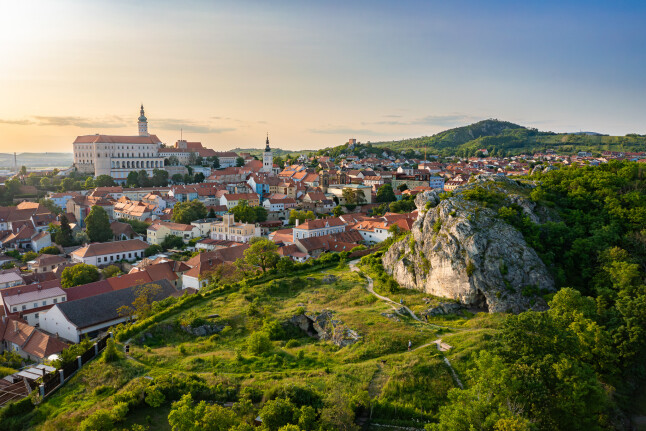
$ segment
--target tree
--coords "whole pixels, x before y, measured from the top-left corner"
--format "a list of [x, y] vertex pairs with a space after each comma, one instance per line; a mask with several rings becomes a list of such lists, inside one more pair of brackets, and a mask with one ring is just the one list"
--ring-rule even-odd
[[87, 217], [85, 218], [86, 230], [89, 237], [92, 242], [105, 242], [110, 240], [113, 238], [114, 234], [111, 228], [108, 214], [101, 206], [95, 205], [91, 209]]
[[153, 172], [152, 181], [152, 185], [155, 186], [160, 187], [164, 187], [168, 186], [168, 183], [169, 175], [168, 171], [161, 169], [154, 169]]
[[344, 214], [342, 207], [337, 205], [337, 206], [334, 207], [332, 212], [335, 217], [338, 217]]
[[212, 168], [215, 169], [219, 169], [220, 167], [220, 162], [218, 157], [217, 156], [213, 156], [209, 158], [212, 163]]
[[104, 278], [111, 278], [122, 274], [121, 270], [118, 266], [114, 265], [110, 265], [102, 269], [101, 272], [103, 274]]
[[151, 181], [148, 175], [147, 171], [142, 169], [138, 173], [138, 181], [139, 187], [148, 187], [151, 185]]
[[48, 188], [51, 184], [51, 179], [46, 177], [44, 177], [40, 179], [40, 186], [44, 188]]
[[96, 177], [95, 183], [96, 187], [111, 187], [116, 186], [116, 184], [114, 180], [110, 175], [107, 175], [103, 174], [105, 175], [100, 175]]
[[184, 242], [182, 238], [178, 236], [174, 235], [167, 235], [164, 239], [161, 244], [161, 246], [164, 250], [173, 249], [180, 249], [184, 247]]
[[228, 431], [239, 422], [234, 412], [217, 404], [208, 404], [204, 401], [195, 404], [190, 393], [182, 396], [180, 400], [172, 404], [172, 408], [168, 416], [168, 422], [171, 426], [173, 431]]
[[156, 244], [152, 244], [154, 245], [150, 245], [144, 252], [144, 256], [148, 257], [161, 253], [163, 250], [161, 246]]
[[197, 164], [198, 157], [199, 157], [198, 153], [192, 152], [189, 153], [188, 165], [190, 165], [192, 166]]
[[209, 210], [208, 214], [207, 214], [206, 218], [211, 219], [216, 218], [216, 214], [213, 207], [212, 206]]
[[248, 249], [244, 251], [244, 256], [245, 260], [248, 264], [261, 267], [264, 273], [269, 268], [275, 267], [280, 257], [277, 251], [278, 248], [276, 244], [267, 239], [259, 237], [253, 237], [249, 243], [250, 245]]
[[131, 305], [125, 305], [120, 307], [117, 311], [120, 316], [135, 317], [139, 319], [144, 319], [152, 314], [152, 303], [159, 298], [162, 291], [161, 285], [150, 283], [148, 284], [140, 285], [134, 289], [135, 298]]
[[263, 427], [271, 431], [277, 431], [287, 425], [292, 424], [298, 420], [296, 418], [298, 409], [292, 402], [287, 399], [281, 398], [277, 398], [266, 402], [259, 414], [263, 422]]
[[183, 176], [183, 181], [185, 184], [189, 184], [193, 183], [194, 179], [193, 175], [190, 173], [188, 173]]
[[358, 196], [359, 194], [356, 189], [351, 188], [347, 187], [342, 190], [342, 197], [343, 197], [346, 204], [347, 205], [355, 205], [359, 203], [359, 198]]
[[384, 184], [378, 189], [376, 197], [376, 202], [380, 203], [387, 202], [392, 202], [396, 200], [396, 197], [391, 184]]
[[177, 184], [183, 182], [184, 178], [185, 177], [181, 174], [177, 173], [177, 174], [172, 175], [171, 179], [174, 184]]
[[[180, 165], [179, 164], [179, 160], [176, 156], [172, 155], [167, 159], [165, 159], [165, 165], [176, 166]], [[167, 160], [168, 162], [167, 164], [166, 162]]]
[[44, 198], [39, 200], [38, 203], [44, 206], [50, 211], [54, 214], [59, 214], [63, 212], [61, 207], [55, 204], [52, 200]]
[[121, 218], [117, 221], [124, 223], [130, 224], [134, 231], [139, 234], [144, 236], [147, 232], [147, 228], [151, 225], [150, 224], [140, 220], [132, 219]]
[[82, 263], [80, 263], [64, 269], [61, 275], [61, 285], [63, 288], [67, 288], [98, 281], [100, 277], [99, 271], [95, 266]]
[[139, 187], [139, 176], [137, 172], [135, 171], [131, 171], [128, 175], [126, 181], [127, 186], [130, 187]]
[[78, 183], [72, 178], [64, 178], [61, 182], [60, 188], [62, 192], [67, 191], [68, 191], [76, 189], [76, 185]]
[[403, 192], [407, 190], [408, 190], [408, 186], [405, 182], [404, 184], [402, 184], [398, 186], [398, 190], [401, 192]]
[[202, 219], [206, 217], [207, 211], [203, 203], [196, 199], [192, 201], [180, 202], [175, 205], [173, 209], [172, 220], [177, 223], [188, 224], [196, 220]]
[[38, 257], [38, 254], [32, 251], [29, 251], [22, 255], [21, 259], [23, 263], [26, 263], [35, 259]]
[[250, 354], [256, 356], [269, 351], [273, 348], [270, 338], [267, 332], [263, 331], [256, 331], [249, 336], [247, 340], [247, 347]]
[[72, 235], [72, 231], [68, 220], [66, 215], [64, 213], [60, 218], [60, 227], [55, 234], [54, 239], [55, 242], [63, 247], [68, 247], [74, 244], [74, 239]]
[[45, 247], [40, 250], [39, 253], [39, 254], [43, 255], [42, 254], [56, 255], [60, 254], [60, 249], [59, 251], [58, 247], [52, 245], [52, 246]]
[[237, 157], [236, 160], [236, 167], [241, 167], [245, 165], [245, 161], [243, 157]]
[[313, 220], [317, 217], [315, 215], [312, 211], [308, 211], [290, 210], [289, 224], [295, 224], [296, 220], [298, 220], [300, 224], [307, 220]]
[[194, 182], [196, 183], [200, 183], [204, 182], [205, 178], [205, 175], [201, 172], [197, 172], [194, 176]]

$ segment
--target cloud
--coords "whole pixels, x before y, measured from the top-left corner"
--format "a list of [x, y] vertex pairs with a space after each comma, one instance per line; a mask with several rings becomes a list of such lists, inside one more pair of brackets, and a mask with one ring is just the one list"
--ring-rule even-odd
[[38, 126], [72, 126], [82, 128], [90, 128], [94, 129], [101, 128], [117, 128], [124, 127], [127, 123], [127, 119], [117, 116], [95, 118], [72, 116], [34, 116], [33, 118]]
[[465, 114], [457, 114], [439, 115], [429, 115], [412, 121], [411, 124], [425, 125], [438, 126], [454, 126], [460, 124], [469, 124], [478, 120], [480, 118]]
[[4, 119], [0, 119], [0, 124], [19, 125], [31, 125], [36, 124], [32, 121], [27, 119], [17, 120]]
[[[5, 124], [31, 126], [40, 126], [63, 127], [69, 126], [90, 129], [98, 129], [121, 128], [134, 127], [134, 120], [129, 117], [114, 116], [100, 117], [95, 118], [91, 117], [69, 116], [33, 116], [26, 119], [0, 119], [0, 124]], [[166, 130], [177, 130], [182, 129], [187, 132], [200, 133], [221, 133], [235, 130], [234, 128], [226, 127], [214, 127], [208, 123], [204, 123], [181, 119], [154, 119], [150, 123], [150, 129], [158, 128]]]
[[357, 135], [361, 134], [368, 135], [379, 135], [382, 133], [377, 131], [368, 129], [355, 128], [347, 127], [339, 127], [334, 126], [330, 127], [321, 128], [313, 129], [309, 129], [309, 132], [319, 134], [328, 134], [351, 135]]
[[181, 129], [186, 132], [201, 133], [223, 133], [236, 130], [235, 128], [229, 127], [213, 127], [207, 123], [203, 123], [180, 119], [160, 119], [152, 121], [151, 126], [153, 128], [158, 128], [166, 130], [174, 130], [178, 131]]

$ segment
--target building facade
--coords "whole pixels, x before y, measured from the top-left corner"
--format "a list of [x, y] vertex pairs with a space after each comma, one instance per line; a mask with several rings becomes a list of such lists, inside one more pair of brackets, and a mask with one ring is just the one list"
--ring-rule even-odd
[[74, 167], [82, 172], [93, 174], [94, 176], [109, 175], [118, 182], [125, 183], [129, 172], [145, 170], [150, 177], [155, 169], [164, 169], [164, 158], [160, 156], [158, 149], [162, 143], [157, 136], [148, 134], [147, 122], [142, 105], [138, 122], [139, 136], [92, 135], [78, 136], [73, 144], [74, 160]]

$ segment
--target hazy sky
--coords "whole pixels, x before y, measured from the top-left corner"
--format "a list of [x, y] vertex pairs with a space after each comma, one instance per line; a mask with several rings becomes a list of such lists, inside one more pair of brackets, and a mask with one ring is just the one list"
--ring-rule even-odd
[[613, 134], [646, 133], [646, 1], [402, 1], [237, 1], [0, 0], [0, 152], [27, 151], [70, 151], [75, 136], [95, 133], [136, 135], [139, 104], [144, 102], [151, 132], [170, 145], [179, 139], [181, 127], [187, 140], [201, 140], [206, 146], [218, 149], [262, 146], [267, 131], [274, 146], [286, 149], [317, 148], [342, 144], [352, 137], [364, 142], [426, 135], [486, 118], [502, 119], [545, 130], [566, 131], [588, 130]]

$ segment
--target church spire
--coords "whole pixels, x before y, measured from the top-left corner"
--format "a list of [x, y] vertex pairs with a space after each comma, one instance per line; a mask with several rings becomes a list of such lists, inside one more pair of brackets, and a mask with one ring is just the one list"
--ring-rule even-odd
[[147, 119], [144, 113], [144, 108], [142, 102], [140, 110], [140, 115], [138, 119], [138, 124], [139, 136], [149, 136], [147, 126]]
[[269, 143], [268, 134], [267, 132], [266, 143], [265, 152], [267, 152], [271, 151]]

